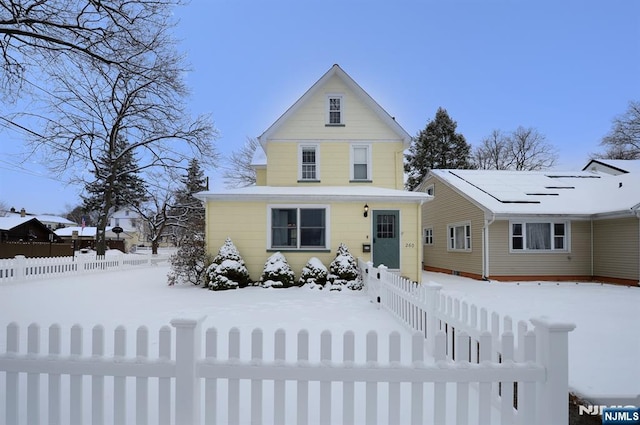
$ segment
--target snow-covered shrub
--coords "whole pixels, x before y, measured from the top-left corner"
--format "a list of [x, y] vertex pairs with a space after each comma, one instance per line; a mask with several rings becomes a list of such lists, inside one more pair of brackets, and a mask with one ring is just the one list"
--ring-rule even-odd
[[300, 285], [306, 285], [310, 288], [324, 289], [323, 288], [327, 281], [328, 270], [318, 258], [312, 257], [302, 270], [299, 280]]
[[228, 237], [220, 248], [212, 263], [207, 269], [206, 274], [207, 284], [210, 290], [217, 290], [234, 289], [238, 287], [242, 288], [248, 286], [250, 282], [250, 276], [244, 261], [237, 248]]
[[340, 290], [345, 286], [350, 289], [357, 290], [362, 289], [363, 285], [359, 272], [357, 261], [349, 251], [346, 245], [341, 243], [338, 248], [335, 258], [330, 265], [328, 279], [331, 284], [330, 290]]
[[170, 257], [170, 262], [171, 268], [168, 274], [168, 284], [173, 285], [183, 283], [191, 283], [195, 285], [205, 284], [205, 272], [208, 266], [211, 262], [211, 257], [205, 252], [204, 239], [200, 234], [194, 234], [189, 237], [185, 237], [182, 241], [178, 251]]
[[291, 268], [283, 254], [279, 252], [275, 252], [266, 262], [260, 280], [261, 286], [267, 288], [271, 287], [276, 288], [287, 288], [295, 285], [295, 277]]

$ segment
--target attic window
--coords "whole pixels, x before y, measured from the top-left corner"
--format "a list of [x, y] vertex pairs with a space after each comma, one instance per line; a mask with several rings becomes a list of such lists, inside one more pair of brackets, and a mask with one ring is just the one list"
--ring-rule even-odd
[[342, 95], [331, 94], [327, 96], [327, 114], [326, 121], [327, 125], [332, 126], [339, 126], [344, 125], [344, 106], [343, 99]]
[[575, 187], [573, 186], [546, 186], [545, 189], [575, 189]]
[[528, 193], [525, 195], [532, 196], [559, 196], [559, 194], [557, 193]]

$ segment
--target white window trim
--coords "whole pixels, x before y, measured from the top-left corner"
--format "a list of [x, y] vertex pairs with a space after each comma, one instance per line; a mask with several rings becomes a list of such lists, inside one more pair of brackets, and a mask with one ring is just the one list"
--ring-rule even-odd
[[[544, 253], [571, 253], [571, 222], [568, 220], [556, 220], [534, 219], [524, 219], [520, 220], [509, 220], [509, 249], [510, 253], [525, 253], [529, 254]], [[554, 241], [553, 224], [565, 224], [564, 247], [566, 248], [560, 249], [555, 249], [552, 242], [552, 249], [526, 249], [526, 234], [525, 225], [528, 223], [547, 223], [551, 225], [551, 240]], [[523, 231], [523, 249], [513, 249], [513, 224], [521, 224]]]
[[[350, 168], [350, 181], [357, 182], [368, 182], [372, 181], [373, 170], [372, 165], [372, 143], [352, 143], [350, 146], [350, 162], [349, 160]], [[367, 149], [367, 179], [354, 179], [354, 148], [361, 148], [363, 147]]]
[[[471, 221], [465, 221], [463, 222], [451, 223], [447, 225], [447, 251], [454, 252], [472, 252], [472, 236]], [[451, 238], [450, 233], [452, 228], [462, 227], [465, 227], [465, 248], [451, 248]], [[470, 228], [469, 229], [469, 236], [468, 241], [466, 235], [466, 227]], [[454, 237], [455, 240], [455, 234]]]
[[[345, 126], [345, 98], [343, 93], [326, 93], [325, 110], [325, 124], [328, 126]], [[330, 98], [340, 98], [340, 123], [330, 123]]]
[[424, 192], [432, 196], [434, 196], [435, 192], [435, 185], [433, 184], [431, 184], [426, 187]]
[[[298, 181], [309, 181], [316, 182], [320, 181], [320, 153], [319, 155], [320, 149], [319, 144], [301, 143], [298, 146]], [[302, 154], [304, 148], [315, 148], [316, 168], [316, 179], [303, 179], [302, 166], [303, 165], [302, 160]]]
[[423, 244], [426, 245], [433, 245], [433, 227], [427, 227], [423, 228]]
[[[331, 245], [330, 208], [330, 204], [267, 204], [267, 242], [266, 249], [269, 251], [279, 250], [280, 251], [313, 251], [330, 250]], [[305, 209], [325, 209], [325, 247], [300, 248], [300, 238], [299, 236], [300, 226], [297, 227], [298, 235], [297, 242], [298, 246], [294, 248], [282, 247], [272, 247], [272, 209], [298, 209], [298, 224], [300, 221], [299, 212], [300, 208]]]

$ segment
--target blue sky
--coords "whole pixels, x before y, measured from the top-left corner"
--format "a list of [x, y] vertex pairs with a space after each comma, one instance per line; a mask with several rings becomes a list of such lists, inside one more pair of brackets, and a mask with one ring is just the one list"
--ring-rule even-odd
[[[625, 111], [630, 100], [640, 100], [640, 3], [634, 0], [590, 1], [459, 0], [417, 1], [300, 0], [296, 1], [196, 0], [176, 12], [181, 24], [175, 29], [193, 70], [186, 76], [193, 93], [188, 105], [193, 113], [211, 113], [221, 137], [216, 141], [220, 154], [227, 155], [242, 145], [247, 137], [257, 137], [336, 62], [411, 134], [416, 135], [435, 114], [438, 107], [446, 108], [471, 146], [475, 146], [494, 129], [509, 131], [519, 126], [535, 127], [559, 150], [559, 169], [580, 169], [598, 148], [599, 141], [610, 129], [612, 119]], [[32, 175], [11, 165], [23, 149], [19, 137], [0, 131], [4, 147], [0, 152], [0, 202], [39, 213], [59, 213], [78, 202], [79, 187]], [[216, 170], [206, 170], [213, 187], [224, 187]], [[46, 174], [40, 164], [26, 163], [29, 173]]]

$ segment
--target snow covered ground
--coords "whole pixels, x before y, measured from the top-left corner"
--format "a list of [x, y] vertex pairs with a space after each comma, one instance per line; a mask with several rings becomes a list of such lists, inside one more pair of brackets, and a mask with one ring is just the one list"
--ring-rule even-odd
[[424, 272], [423, 282], [431, 281], [443, 284], [443, 291], [502, 315], [509, 315], [515, 320], [526, 320], [538, 316], [546, 316], [560, 322], [571, 322], [576, 324], [576, 329], [569, 334], [569, 386], [575, 393], [593, 402], [603, 399], [640, 397], [640, 288], [592, 283], [558, 282], [484, 282], [438, 273]]
[[[278, 289], [247, 288], [231, 291], [214, 292], [192, 286], [166, 286], [168, 267], [166, 263], [160, 266], [97, 274], [0, 285], [0, 352], [5, 349], [6, 324], [16, 321], [24, 332], [30, 323], [39, 323], [44, 329], [55, 322], [65, 330], [77, 323], [82, 324], [86, 333], [96, 324], [104, 325], [107, 337], [119, 325], [124, 325], [131, 335], [140, 324], [150, 329], [151, 352], [157, 352], [157, 330], [175, 318], [198, 318], [206, 315], [203, 328], [216, 327], [221, 335], [236, 326], [244, 334], [258, 327], [270, 334], [280, 327], [292, 334], [306, 328], [313, 336], [328, 328], [337, 336], [350, 329], [363, 337], [370, 330], [377, 330], [383, 342], [391, 331], [399, 331], [408, 342], [409, 332], [383, 310], [378, 310], [362, 292], [344, 291], [340, 293], [302, 288]], [[592, 400], [602, 397], [634, 397], [640, 394], [640, 340], [638, 308], [640, 304], [640, 289], [588, 283], [489, 283], [436, 273], [425, 273], [424, 279], [441, 283], [444, 291], [503, 315], [508, 314], [515, 320], [524, 320], [543, 315], [559, 321], [576, 323], [577, 327], [570, 335], [570, 386], [575, 392]], [[220, 353], [227, 349], [219, 346]]]

